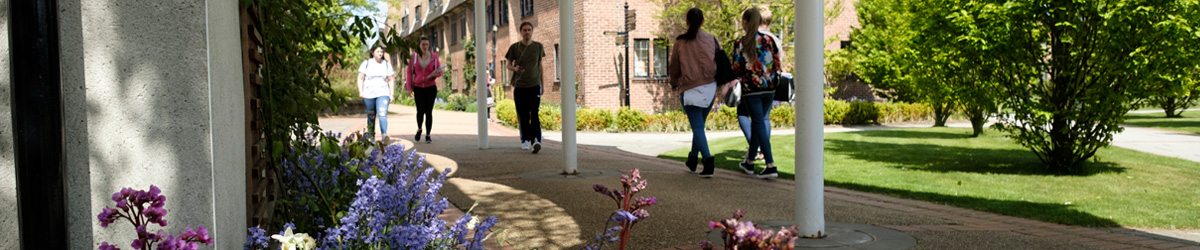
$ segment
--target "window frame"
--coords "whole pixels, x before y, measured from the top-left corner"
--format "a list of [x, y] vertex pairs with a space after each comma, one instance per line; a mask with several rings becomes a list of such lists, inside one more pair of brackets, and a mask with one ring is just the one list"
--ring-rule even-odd
[[[650, 78], [651, 74], [651, 49], [650, 47], [651, 39], [643, 38], [635, 38], [633, 52], [634, 59], [631, 71], [634, 78], [642, 78], [640, 79]], [[639, 46], [643, 41], [646, 44], [645, 49]], [[639, 75], [639, 68], [643, 71], [644, 75]], [[644, 49], [646, 56], [641, 56], [643, 49]], [[642, 67], [638, 67], [638, 62], [642, 62]]]
[[521, 0], [521, 13], [523, 18], [526, 17], [534, 15], [534, 2], [531, 0]]
[[[670, 46], [668, 46], [663, 42], [652, 42], [652, 58], [653, 56], [652, 64], [653, 72], [651, 75], [655, 78], [664, 78], [668, 77], [669, 60], [670, 52]], [[662, 54], [661, 63], [658, 56], [658, 55]], [[658, 68], [660, 62], [662, 65], [661, 72], [659, 66]], [[660, 54], [658, 49], [661, 47], [662, 49]], [[661, 38], [656, 40], [662, 40]]]
[[559, 44], [554, 44], [554, 61], [555, 59], [554, 66], [555, 82], [559, 82], [561, 81], [560, 74], [560, 65], [559, 48]]
[[500, 11], [496, 13], [499, 15], [498, 20], [499, 26], [509, 25], [509, 20], [508, 16], [509, 8], [508, 0], [499, 0], [500, 4]]

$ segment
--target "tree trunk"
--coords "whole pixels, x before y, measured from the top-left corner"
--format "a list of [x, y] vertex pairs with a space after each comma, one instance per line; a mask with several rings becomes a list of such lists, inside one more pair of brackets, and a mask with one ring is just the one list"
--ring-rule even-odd
[[933, 109], [934, 113], [934, 123], [935, 121], [934, 127], [945, 127], [945, 125], [950, 113], [950, 105], [943, 103], [936, 102], [931, 105]]
[[987, 116], [982, 108], [976, 107], [969, 107], [965, 109], [967, 114], [968, 118], [971, 123], [972, 127], [972, 133], [971, 137], [977, 137], [983, 133], [983, 127], [987, 120]]

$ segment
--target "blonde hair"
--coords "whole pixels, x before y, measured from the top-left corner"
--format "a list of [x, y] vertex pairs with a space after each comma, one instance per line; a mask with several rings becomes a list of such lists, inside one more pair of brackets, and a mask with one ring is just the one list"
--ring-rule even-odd
[[772, 19], [773, 15], [771, 10], [770, 10], [768, 5], [764, 4], [761, 4], [757, 6], [757, 8], [760, 13], [761, 19], [761, 24], [765, 24], [768, 25], [772, 23]]
[[741, 53], [746, 57], [748, 62], [757, 63], [757, 56], [758, 52], [756, 47], [757, 43], [757, 29], [762, 23], [762, 17], [758, 8], [749, 8], [742, 14], [743, 27], [745, 34], [742, 38], [742, 44]]

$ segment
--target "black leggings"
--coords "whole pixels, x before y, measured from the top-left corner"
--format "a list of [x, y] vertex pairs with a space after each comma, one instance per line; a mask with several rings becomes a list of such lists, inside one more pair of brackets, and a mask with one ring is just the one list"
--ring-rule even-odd
[[436, 86], [432, 86], [428, 87], [414, 87], [413, 90], [417, 109], [416, 118], [419, 132], [422, 126], [424, 120], [425, 127], [425, 135], [429, 135], [432, 127], [432, 110], [435, 98], [437, 97], [437, 90]]

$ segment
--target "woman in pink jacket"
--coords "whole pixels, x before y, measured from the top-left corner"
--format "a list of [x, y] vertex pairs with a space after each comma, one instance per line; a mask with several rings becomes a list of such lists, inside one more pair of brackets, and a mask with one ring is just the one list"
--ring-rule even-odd
[[436, 79], [442, 75], [442, 67], [437, 54], [430, 51], [430, 42], [428, 37], [422, 37], [420, 41], [420, 50], [412, 56], [406, 74], [407, 83], [405, 84], [406, 90], [413, 94], [417, 110], [416, 120], [418, 128], [414, 141], [419, 142], [422, 133], [421, 128], [424, 121], [425, 135], [425, 143], [431, 143], [430, 133], [432, 128], [432, 109], [437, 93]]
[[698, 153], [702, 157], [700, 161], [703, 165], [703, 170], [699, 173], [699, 177], [710, 178], [714, 172], [714, 159], [710, 153], [705, 132], [705, 120], [711, 109], [717, 88], [717, 83], [715, 78], [717, 67], [715, 62], [716, 52], [720, 47], [714, 35], [699, 29], [704, 21], [703, 12], [697, 8], [692, 8], [686, 13], [687, 32], [677, 37], [668, 64], [668, 81], [672, 88], [680, 95], [681, 105], [688, 118], [693, 134], [692, 145], [685, 164], [692, 172], [696, 170]]

